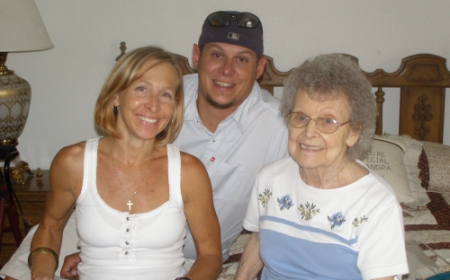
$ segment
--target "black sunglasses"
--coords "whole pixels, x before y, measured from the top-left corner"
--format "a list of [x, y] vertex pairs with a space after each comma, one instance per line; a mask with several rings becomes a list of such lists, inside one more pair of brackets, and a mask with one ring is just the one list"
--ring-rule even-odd
[[246, 12], [238, 13], [240, 12], [234, 12], [236, 13], [231, 12], [219, 11], [220, 12], [215, 12], [209, 15], [207, 19], [210, 25], [216, 27], [224, 27], [230, 24], [232, 18], [235, 18], [239, 27], [251, 29], [257, 28], [260, 23], [259, 19], [256, 15]]

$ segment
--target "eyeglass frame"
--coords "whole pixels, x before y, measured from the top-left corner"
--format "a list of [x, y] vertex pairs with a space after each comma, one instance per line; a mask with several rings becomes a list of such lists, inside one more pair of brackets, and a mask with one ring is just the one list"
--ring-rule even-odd
[[[321, 117], [313, 119], [301, 112], [290, 111], [290, 112], [286, 114], [287, 122], [290, 125], [296, 128], [302, 128], [307, 127], [311, 120], [313, 120], [316, 124], [316, 129], [318, 129], [321, 133], [328, 134], [332, 134], [336, 132], [340, 127], [346, 124], [350, 123], [351, 120], [345, 121], [347, 122], [340, 123], [336, 120], [331, 118]], [[332, 120], [336, 128], [337, 129], [332, 132], [326, 132], [322, 131], [317, 120], [321, 120], [322, 119], [328, 119]], [[289, 116], [293, 114], [301, 114], [305, 116], [308, 120], [304, 126], [301, 126], [299, 127], [291, 124], [290, 118]]]
[[[235, 18], [236, 20], [237, 25], [242, 28], [250, 29], [254, 29], [261, 25], [261, 22], [259, 18], [255, 15], [251, 13], [247, 12], [233, 12], [223, 11], [219, 11], [211, 14], [207, 17], [207, 20], [210, 26], [217, 27], [224, 27], [229, 26], [232, 19]], [[238, 18], [242, 16], [247, 16], [251, 18], [255, 21], [255, 26], [249, 27], [242, 23]], [[211, 19], [212, 17], [219, 16], [219, 15], [223, 18], [219, 18], [224, 22], [224, 25], [218, 25], [213, 23]], [[230, 17], [228, 19], [224, 19], [225, 14], [226, 15]]]

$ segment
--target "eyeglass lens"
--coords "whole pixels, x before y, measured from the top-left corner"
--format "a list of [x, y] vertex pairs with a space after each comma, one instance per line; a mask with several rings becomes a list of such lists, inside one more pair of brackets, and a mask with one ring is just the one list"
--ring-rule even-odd
[[208, 20], [210, 25], [212, 26], [221, 27], [228, 26], [230, 22], [232, 14], [225, 12], [217, 12], [208, 16]]
[[322, 132], [327, 134], [334, 133], [338, 129], [341, 124], [340, 124], [335, 120], [328, 118], [320, 118], [312, 119], [308, 117], [305, 115], [294, 112], [293, 112], [289, 114], [289, 123], [293, 126], [298, 128], [302, 128], [308, 125], [310, 121], [314, 121], [316, 123], [316, 127]]
[[216, 12], [208, 16], [208, 21], [211, 26], [220, 27], [224, 27], [229, 25], [232, 18], [236, 18], [237, 23], [240, 27], [252, 29], [257, 27], [259, 23], [259, 19], [255, 15], [246, 12], [242, 13], [217, 12]]

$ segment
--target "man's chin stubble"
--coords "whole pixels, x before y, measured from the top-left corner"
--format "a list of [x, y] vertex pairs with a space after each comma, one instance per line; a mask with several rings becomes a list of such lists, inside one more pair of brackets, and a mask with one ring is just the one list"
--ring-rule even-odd
[[234, 103], [235, 102], [231, 102], [226, 104], [220, 104], [214, 101], [211, 97], [207, 95], [206, 98], [207, 102], [212, 106], [218, 109], [227, 109], [233, 107]]

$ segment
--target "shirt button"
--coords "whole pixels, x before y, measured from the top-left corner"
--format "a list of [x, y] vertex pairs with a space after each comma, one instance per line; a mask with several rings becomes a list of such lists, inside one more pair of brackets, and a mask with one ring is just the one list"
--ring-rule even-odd
[[128, 229], [127, 227], [126, 232], [129, 232], [129, 228]]
[[127, 244], [125, 245], [129, 245], [129, 242], [128, 241], [124, 242]]
[[128, 251], [127, 252], [126, 250], [125, 255], [128, 255]]
[[130, 217], [127, 217], [126, 220], [129, 221], [130, 219]]

